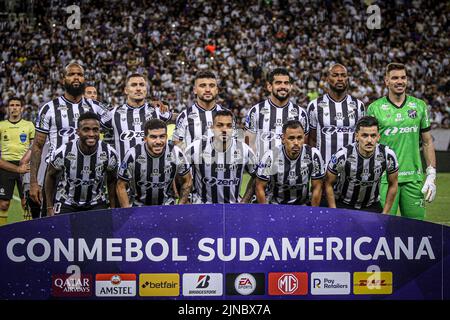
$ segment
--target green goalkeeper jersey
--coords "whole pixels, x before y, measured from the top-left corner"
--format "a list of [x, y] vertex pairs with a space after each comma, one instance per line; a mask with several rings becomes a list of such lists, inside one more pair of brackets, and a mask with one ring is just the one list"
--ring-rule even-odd
[[[399, 173], [398, 182], [423, 181], [423, 173], [419, 147], [421, 133], [430, 130], [430, 122], [426, 103], [422, 100], [407, 95], [403, 104], [399, 107], [392, 103], [388, 97], [383, 97], [370, 104], [367, 111], [367, 115], [376, 117], [379, 122], [380, 132], [381, 138], [379, 143], [387, 145], [395, 151], [399, 164]], [[384, 176], [382, 182], [386, 182], [386, 177]]]

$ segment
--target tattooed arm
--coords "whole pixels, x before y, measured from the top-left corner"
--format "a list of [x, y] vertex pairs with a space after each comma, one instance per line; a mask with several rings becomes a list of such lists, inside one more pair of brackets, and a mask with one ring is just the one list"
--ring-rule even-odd
[[31, 169], [30, 176], [30, 196], [34, 202], [41, 204], [41, 199], [42, 195], [41, 193], [41, 189], [38, 184], [37, 178], [39, 167], [41, 162], [41, 158], [42, 152], [45, 142], [47, 138], [47, 134], [36, 131], [35, 139], [34, 139], [32, 147], [31, 159], [30, 168]]
[[178, 184], [181, 185], [179, 192], [179, 196], [180, 196], [179, 200], [179, 204], [188, 204], [189, 202], [189, 195], [191, 191], [193, 182], [192, 181], [192, 177], [190, 173], [188, 173], [182, 176], [178, 175], [177, 175], [176, 179], [177, 179]]

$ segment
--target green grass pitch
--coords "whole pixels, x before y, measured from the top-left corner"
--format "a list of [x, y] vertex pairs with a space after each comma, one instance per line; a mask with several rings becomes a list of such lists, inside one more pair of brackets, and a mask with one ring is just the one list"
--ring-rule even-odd
[[[427, 210], [426, 221], [450, 226], [450, 173], [439, 173], [437, 176], [437, 193], [435, 201], [431, 204], [427, 204]], [[18, 197], [17, 188], [9, 210], [8, 223], [23, 221], [23, 211]], [[248, 180], [248, 174], [244, 178], [244, 182], [242, 188], [241, 193], [242, 195]]]

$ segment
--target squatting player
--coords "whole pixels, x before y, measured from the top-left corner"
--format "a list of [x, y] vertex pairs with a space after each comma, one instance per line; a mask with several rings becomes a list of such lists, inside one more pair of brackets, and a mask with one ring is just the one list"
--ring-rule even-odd
[[98, 114], [91, 112], [81, 114], [77, 121], [77, 134], [80, 139], [74, 139], [62, 146], [51, 156], [45, 179], [45, 190], [48, 215], [103, 209], [108, 208], [105, 186], [107, 182], [108, 189], [109, 207], [115, 208], [115, 192], [118, 158], [114, 149], [108, 144], [100, 140], [100, 120]]
[[[377, 100], [369, 105], [367, 114], [378, 118], [381, 136], [380, 143], [384, 144], [393, 149], [398, 158], [399, 163], [398, 186], [398, 191], [390, 213], [395, 215], [399, 207], [402, 216], [423, 220], [425, 216], [424, 199], [430, 203], [434, 200], [436, 193], [435, 179], [436, 175], [436, 165], [435, 150], [430, 130], [431, 129], [427, 106], [424, 101], [405, 94], [408, 82], [405, 64], [392, 63], [387, 65], [385, 76], [385, 84], [388, 89], [388, 95]], [[422, 139], [423, 153], [427, 167], [425, 184], [423, 182], [423, 172], [420, 154], [420, 139]], [[383, 178], [380, 191], [382, 205], [385, 203], [388, 186], [387, 179]]]
[[[174, 179], [179, 180], [180, 190], [180, 197], [179, 204], [187, 204], [192, 186], [192, 178], [187, 159], [181, 150], [171, 142], [168, 142], [167, 126], [165, 122], [159, 119], [151, 119], [145, 123], [144, 130], [145, 135], [144, 142], [140, 143], [128, 150], [121, 165], [118, 173], [117, 194], [121, 207], [152, 205], [170, 205], [175, 204], [176, 200], [171, 187]], [[134, 195], [132, 202], [127, 192], [129, 186]]]
[[[289, 204], [318, 206], [320, 202], [322, 191], [322, 179], [325, 174], [324, 164], [321, 155], [317, 149], [304, 144], [304, 130], [299, 120], [289, 120], [283, 126], [282, 145], [266, 152], [263, 156], [257, 170], [256, 189], [256, 196], [259, 203]], [[269, 193], [266, 192], [266, 187], [271, 179], [271, 189]], [[310, 184], [311, 186], [311, 200], [309, 194]]]
[[[328, 167], [325, 184], [326, 191], [329, 207], [334, 208], [341, 208], [388, 213], [391, 208], [397, 192], [398, 182], [398, 163], [395, 153], [387, 146], [378, 143], [380, 137], [379, 135], [378, 122], [376, 118], [367, 116], [360, 119], [356, 126], [355, 142], [344, 147], [331, 157]], [[387, 175], [388, 187], [386, 200], [383, 207], [379, 203], [379, 189], [381, 177], [385, 171]], [[334, 191], [333, 188], [336, 182], [338, 182]]]
[[[254, 193], [254, 174], [256, 173], [257, 161], [250, 147], [240, 140], [236, 139], [233, 134], [234, 122], [234, 117], [231, 111], [227, 110], [216, 111], [213, 120], [213, 136], [208, 139], [197, 139], [187, 147], [185, 153], [188, 160], [191, 165], [194, 179], [194, 191], [192, 196], [194, 204], [209, 203], [249, 203]], [[245, 171], [253, 177], [248, 183], [244, 197], [241, 199], [239, 194], [244, 172]]]

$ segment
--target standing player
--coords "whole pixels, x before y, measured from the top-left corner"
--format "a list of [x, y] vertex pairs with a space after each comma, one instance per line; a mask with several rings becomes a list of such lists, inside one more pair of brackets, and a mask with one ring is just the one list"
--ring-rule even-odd
[[[322, 179], [325, 174], [324, 164], [320, 154], [317, 149], [304, 144], [305, 133], [301, 124], [298, 120], [289, 120], [283, 126], [282, 145], [274, 149], [267, 151], [263, 156], [257, 171], [256, 188], [256, 194], [258, 203], [288, 204], [303, 205], [311, 203], [312, 206], [318, 206], [320, 202], [322, 191]], [[271, 190], [266, 200], [266, 187], [271, 180]], [[310, 180], [312, 195], [309, 199]]]
[[[257, 164], [256, 159], [251, 149], [244, 143], [238, 140], [233, 137], [234, 118], [232, 112], [228, 110], [222, 110], [216, 112], [213, 119], [213, 136], [206, 140], [202, 139], [198, 139], [188, 146], [185, 153], [188, 160], [192, 167], [194, 182], [193, 203], [248, 203], [253, 195], [254, 191], [254, 179], [253, 177], [256, 172]], [[241, 200], [239, 194], [244, 171], [245, 169], [252, 177], [248, 184], [244, 197]]]
[[84, 87], [84, 92], [83, 96], [88, 99], [97, 100], [98, 100], [98, 94], [97, 90], [94, 85], [90, 84], [89, 84]]
[[326, 81], [328, 86], [327, 93], [310, 102], [308, 106], [307, 111], [311, 129], [308, 144], [318, 148], [326, 165], [334, 153], [341, 148], [354, 142], [354, 133], [356, 124], [360, 118], [364, 116], [364, 103], [348, 94], [348, 89], [349, 77], [346, 67], [340, 64], [333, 64], [328, 70]]
[[[340, 149], [336, 154], [332, 155], [328, 168], [325, 184], [326, 191], [329, 207], [334, 208], [341, 208], [388, 213], [391, 208], [397, 192], [398, 182], [398, 163], [395, 153], [388, 147], [378, 143], [380, 137], [377, 118], [366, 116], [359, 120], [356, 127], [356, 142]], [[388, 188], [387, 193], [387, 198], [382, 208], [379, 198], [379, 191], [381, 176], [387, 171]], [[336, 181], [339, 181], [334, 192], [333, 187]]]
[[[98, 113], [101, 117], [105, 111], [104, 107], [96, 101], [83, 98], [85, 82], [83, 67], [77, 63], [70, 63], [64, 68], [63, 75], [64, 95], [46, 103], [40, 108], [36, 122], [36, 133], [34, 142], [32, 146], [31, 160], [30, 191], [30, 196], [34, 202], [41, 204], [41, 199], [43, 198], [45, 203], [46, 196], [42, 198], [40, 184], [45, 179], [40, 176], [38, 181], [38, 171], [45, 173], [45, 169], [48, 163], [43, 163], [44, 170], [40, 168], [41, 162], [41, 157], [43, 157], [42, 161], [47, 161], [54, 151], [76, 138], [77, 120], [83, 113], [90, 112]], [[43, 204], [41, 215], [45, 215], [47, 206]], [[43, 153], [47, 139], [48, 152]]]
[[145, 123], [144, 130], [145, 135], [144, 142], [137, 145], [128, 150], [120, 167], [118, 175], [117, 194], [121, 207], [130, 207], [130, 200], [126, 190], [129, 185], [133, 191], [134, 197], [133, 206], [156, 205], [170, 205], [175, 204], [175, 195], [173, 194], [171, 186], [174, 179], [179, 180], [180, 190], [180, 197], [179, 204], [186, 204], [192, 187], [192, 177], [190, 173], [190, 169], [185, 156], [181, 150], [171, 142], [168, 143], [167, 127], [166, 123], [158, 119], [151, 119]]
[[289, 120], [296, 120], [300, 121], [304, 129], [305, 141], [309, 133], [309, 123], [307, 115], [304, 109], [292, 103], [289, 99], [292, 88], [292, 79], [286, 69], [280, 68], [276, 68], [268, 74], [267, 81], [267, 88], [270, 93], [269, 98], [255, 105], [250, 109], [246, 118], [244, 126], [248, 143], [259, 159], [269, 150], [282, 145], [282, 128], [284, 123]]
[[[377, 100], [368, 107], [368, 114], [378, 118], [381, 136], [380, 142], [392, 148], [398, 157], [399, 165], [398, 192], [390, 213], [395, 215], [399, 207], [402, 216], [423, 220], [425, 216], [424, 199], [430, 203], [434, 200], [436, 193], [435, 179], [436, 175], [436, 166], [435, 149], [430, 131], [431, 127], [426, 103], [422, 100], [405, 94], [408, 82], [405, 65], [397, 63], [392, 63], [387, 66], [385, 77], [385, 84], [388, 89], [388, 95]], [[423, 185], [423, 172], [420, 154], [420, 139], [422, 139], [423, 153], [427, 167], [425, 183]], [[381, 184], [381, 203], [385, 204], [388, 185], [385, 177]]]
[[194, 93], [196, 97], [196, 101], [192, 106], [187, 108], [180, 113], [176, 121], [176, 127], [173, 136], [173, 141], [184, 150], [189, 145], [196, 139], [207, 139], [210, 135], [209, 131], [213, 123], [213, 117], [218, 111], [227, 110], [217, 103], [216, 102], [219, 90], [217, 80], [215, 74], [210, 71], [199, 71], [194, 78]]
[[77, 134], [80, 138], [72, 140], [58, 149], [51, 157], [45, 180], [45, 190], [48, 215], [61, 214], [81, 211], [98, 210], [108, 208], [105, 191], [105, 176], [107, 180], [109, 203], [111, 208], [115, 208], [115, 191], [118, 160], [115, 150], [109, 145], [99, 140], [100, 132], [100, 120], [97, 114], [90, 112], [81, 114], [77, 121]]
[[[13, 97], [8, 100], [7, 109], [9, 114], [8, 119], [0, 122], [0, 158], [16, 166], [19, 166], [19, 162], [26, 152], [34, 138], [35, 131], [34, 126], [31, 122], [22, 119], [23, 105], [21, 98]], [[6, 224], [9, 206], [14, 192], [15, 184], [18, 187], [20, 198], [23, 199], [23, 193], [21, 177], [19, 172], [14, 172], [2, 169], [0, 169], [0, 225]]]
[[144, 125], [147, 120], [155, 118], [160, 119], [166, 122], [170, 120], [174, 115], [168, 111], [163, 114], [159, 108], [145, 102], [148, 90], [148, 80], [143, 74], [133, 73], [126, 78], [125, 91], [127, 98], [126, 103], [120, 106], [114, 108], [103, 117], [102, 122], [105, 127], [113, 130], [114, 140], [114, 147], [118, 154], [121, 163], [127, 150], [143, 142], [145, 134], [143, 130]]

